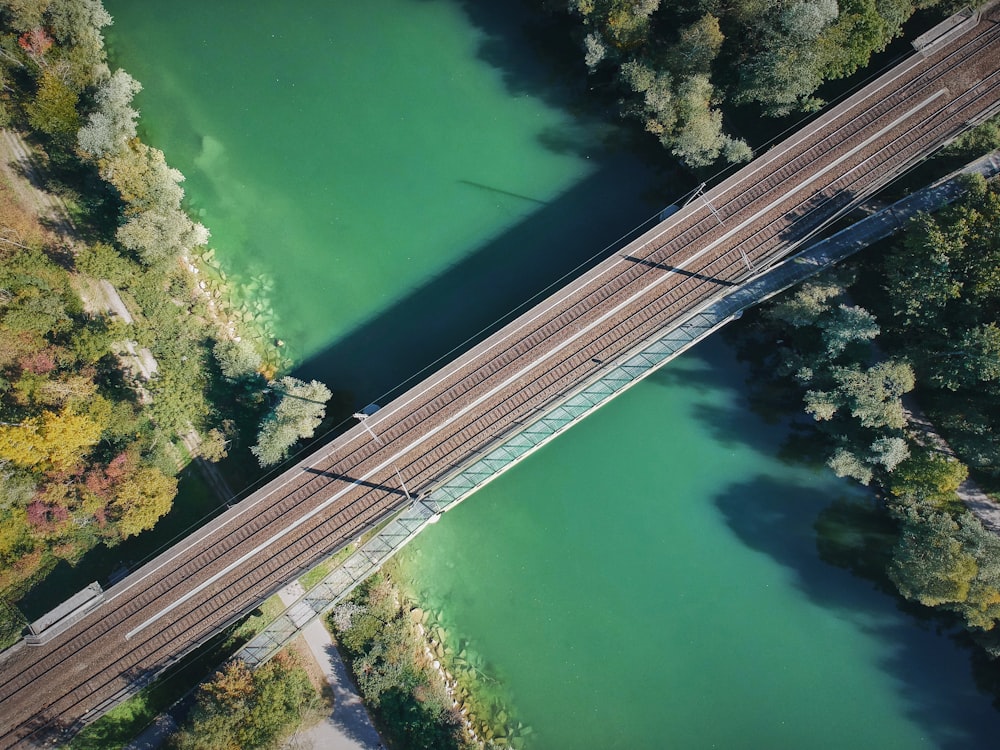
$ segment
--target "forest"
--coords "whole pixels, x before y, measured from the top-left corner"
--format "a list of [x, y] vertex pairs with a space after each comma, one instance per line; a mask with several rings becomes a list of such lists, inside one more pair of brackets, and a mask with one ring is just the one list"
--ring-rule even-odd
[[[620, 114], [639, 123], [675, 157], [690, 168], [703, 168], [718, 162], [746, 162], [754, 155], [746, 137], [741, 137], [732, 123], [814, 112], [826, 104], [818, 91], [824, 83], [853, 75], [868, 66], [873, 56], [886, 50], [915, 12], [922, 10], [934, 18], [947, 16], [962, 5], [939, 0], [784, 0], [778, 3], [755, 0], [568, 0], [568, 11], [576, 20], [583, 60], [595, 84], [608, 86], [618, 93]], [[551, 1], [542, 3], [552, 12], [566, 12], [566, 4]]]

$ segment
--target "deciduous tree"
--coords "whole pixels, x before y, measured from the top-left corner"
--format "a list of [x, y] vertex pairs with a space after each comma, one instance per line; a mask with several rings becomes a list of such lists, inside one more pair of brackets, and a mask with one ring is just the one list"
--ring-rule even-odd
[[118, 70], [100, 86], [95, 95], [97, 109], [89, 115], [86, 123], [78, 132], [78, 142], [81, 150], [95, 158], [100, 158], [112, 155], [123, 149], [128, 141], [136, 135], [136, 122], [139, 112], [131, 107], [133, 97], [141, 90], [142, 86], [123, 70]]
[[278, 381], [274, 390], [281, 394], [281, 398], [271, 413], [266, 416], [259, 431], [257, 444], [250, 449], [262, 466], [272, 465], [286, 458], [292, 446], [299, 439], [312, 436], [325, 414], [325, 404], [331, 396], [329, 389], [317, 380], [307, 383], [291, 377], [285, 377]]
[[164, 515], [169, 511], [177, 490], [177, 478], [166, 476], [156, 468], [145, 467], [138, 469], [135, 474], [120, 485], [117, 491], [112, 506], [117, 522], [117, 528], [122, 537], [129, 537], [151, 528]]
[[74, 414], [67, 408], [58, 413], [46, 411], [39, 417], [30, 418], [15, 426], [0, 426], [0, 457], [22, 467], [30, 468], [66, 470], [80, 462], [85, 454], [100, 438], [102, 427], [86, 416]]

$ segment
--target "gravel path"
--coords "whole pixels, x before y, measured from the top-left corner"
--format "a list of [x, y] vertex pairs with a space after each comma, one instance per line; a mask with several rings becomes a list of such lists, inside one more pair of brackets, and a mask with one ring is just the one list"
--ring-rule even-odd
[[[286, 750], [378, 750], [384, 747], [368, 715], [361, 698], [349, 676], [337, 649], [321, 620], [314, 620], [302, 631], [302, 636], [331, 688], [333, 695], [333, 710], [331, 714], [315, 725], [294, 735], [285, 745]], [[305, 593], [302, 585], [297, 580], [279, 591], [279, 598], [288, 607]]]

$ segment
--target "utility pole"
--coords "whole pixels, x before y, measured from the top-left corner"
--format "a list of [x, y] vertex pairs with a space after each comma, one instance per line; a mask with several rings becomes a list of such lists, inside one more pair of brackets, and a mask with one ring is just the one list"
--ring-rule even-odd
[[383, 441], [371, 430], [366, 421], [369, 415], [362, 412], [352, 414], [352, 416], [357, 419], [379, 445], [384, 445]]
[[724, 222], [720, 215], [704, 193], [706, 183], [702, 182], [696, 189], [690, 198], [685, 202], [685, 206], [689, 204], [700, 196], [721, 226], [724, 226]]
[[[685, 204], [685, 206], [700, 196], [719, 223], [720, 226], [725, 226], [723, 219], [712, 203], [708, 199], [704, 192], [707, 183], [702, 182], [691, 197]], [[743, 260], [746, 265], [749, 272], [753, 274], [754, 270], [753, 265], [741, 245], [739, 251]]]
[[413, 499], [408, 490], [404, 482], [400, 472], [394, 463], [393, 467], [399, 482], [408, 501], [413, 502]]

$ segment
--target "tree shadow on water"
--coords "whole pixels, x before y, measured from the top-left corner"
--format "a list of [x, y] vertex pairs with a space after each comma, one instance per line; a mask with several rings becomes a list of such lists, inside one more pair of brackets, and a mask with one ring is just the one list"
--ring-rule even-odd
[[763, 476], [729, 486], [713, 500], [733, 533], [745, 546], [767, 555], [793, 574], [796, 588], [815, 605], [832, 612], [884, 646], [878, 667], [893, 679], [909, 718], [926, 732], [937, 747], [955, 749], [991, 746], [1000, 729], [1000, 714], [989, 703], [986, 680], [980, 673], [974, 682], [966, 656], [955, 649], [956, 629], [949, 621], [906, 602], [895, 592], [884, 573], [894, 535], [893, 523], [865, 498], [841, 496], [825, 505], [816, 488]]
[[714, 441], [725, 446], [743, 446], [768, 455], [777, 454], [787, 431], [788, 418], [767, 421], [751, 409], [751, 390], [746, 383], [748, 373], [745, 366], [737, 361], [731, 348], [719, 339], [709, 339], [681, 355], [682, 361], [668, 364], [648, 377], [651, 383], [671, 389], [677, 389], [692, 394], [690, 410], [695, 419], [708, 431]]

